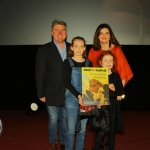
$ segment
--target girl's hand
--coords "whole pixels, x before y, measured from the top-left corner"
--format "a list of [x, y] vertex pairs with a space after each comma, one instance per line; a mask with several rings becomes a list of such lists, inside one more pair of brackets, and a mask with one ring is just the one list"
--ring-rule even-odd
[[120, 101], [125, 98], [125, 97], [124, 93], [122, 96], [117, 96], [117, 100]]
[[117, 96], [117, 100], [120, 101], [122, 100], [122, 96]]
[[80, 95], [78, 95], [78, 100], [80, 105], [82, 105], [82, 96]]
[[115, 91], [115, 87], [114, 84], [109, 84], [109, 88], [110, 90]]
[[98, 108], [100, 109], [102, 105], [100, 104], [98, 104], [97, 107]]

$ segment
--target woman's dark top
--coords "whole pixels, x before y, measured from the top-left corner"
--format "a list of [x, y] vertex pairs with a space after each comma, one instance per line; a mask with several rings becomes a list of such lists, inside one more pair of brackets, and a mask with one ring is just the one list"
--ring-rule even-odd
[[[78, 95], [82, 95], [82, 93], [79, 93], [71, 83], [71, 78], [72, 68], [68, 60], [69, 59], [65, 59], [64, 61], [63, 68], [63, 72], [65, 85], [68, 90], [76, 97], [78, 98]], [[75, 61], [71, 58], [73, 60], [74, 66], [75, 67], [81, 67], [79, 68], [84, 67], [85, 67], [85, 61], [83, 62], [77, 62]], [[92, 64], [90, 60], [89, 63], [89, 67], [92, 67]]]

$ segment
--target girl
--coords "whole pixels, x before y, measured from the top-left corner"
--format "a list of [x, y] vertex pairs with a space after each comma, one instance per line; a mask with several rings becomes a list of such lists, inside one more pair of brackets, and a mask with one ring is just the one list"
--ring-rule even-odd
[[[120, 101], [116, 100], [118, 95], [122, 97], [124, 94], [124, 90], [122, 82], [120, 77], [118, 73], [116, 73], [116, 59], [114, 55], [109, 51], [105, 51], [98, 57], [97, 62], [97, 66], [101, 67], [108, 68], [109, 80], [109, 94], [110, 104], [107, 108], [109, 112], [110, 124], [110, 131], [107, 135], [108, 141], [108, 146], [109, 150], [114, 150], [115, 146], [115, 132], [118, 131], [124, 131], [124, 128], [121, 114], [120, 105]], [[103, 142], [105, 136], [105, 132], [101, 130], [96, 131], [96, 129], [94, 132], [95, 136], [95, 140], [93, 148], [93, 150], [99, 150], [102, 148]], [[104, 107], [103, 105], [102, 107]]]
[[[86, 49], [85, 42], [84, 38], [80, 37], [76, 37], [72, 39], [72, 41], [70, 49], [68, 53], [68, 57], [69, 58], [65, 59], [63, 68], [64, 80], [67, 89], [66, 94], [66, 98], [65, 105], [67, 118], [66, 122], [67, 122], [66, 136], [65, 143], [65, 150], [72, 150], [73, 148], [74, 142], [74, 138], [78, 116], [79, 110], [79, 104], [83, 103], [82, 102], [82, 93], [81, 72], [81, 67], [86, 67], [84, 66], [91, 67], [92, 67], [92, 63], [86, 58]], [[79, 132], [77, 133], [76, 134], [76, 150], [83, 150], [84, 148], [84, 142], [86, 131], [86, 129], [87, 119], [82, 119], [81, 122], [81, 128]]]

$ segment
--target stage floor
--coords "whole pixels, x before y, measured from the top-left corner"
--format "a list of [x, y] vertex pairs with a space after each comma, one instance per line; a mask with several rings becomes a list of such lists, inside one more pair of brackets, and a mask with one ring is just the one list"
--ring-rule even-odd
[[[0, 118], [3, 124], [3, 131], [1, 135], [0, 136], [0, 150], [49, 150], [48, 133], [48, 117], [46, 112], [44, 111], [40, 111], [42, 115], [31, 117], [32, 116], [25, 114], [28, 112], [25, 110], [1, 110], [0, 113]], [[149, 150], [150, 148], [150, 111], [122, 111], [123, 120], [124, 120], [125, 129], [125, 133], [123, 134], [116, 134], [116, 146], [115, 150]], [[87, 125], [87, 130], [85, 142], [85, 150], [92, 150], [93, 137], [93, 133], [90, 129], [89, 125]]]

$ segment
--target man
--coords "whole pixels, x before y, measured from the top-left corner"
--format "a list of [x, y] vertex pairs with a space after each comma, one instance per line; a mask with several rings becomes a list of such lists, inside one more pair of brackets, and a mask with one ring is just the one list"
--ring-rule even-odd
[[58, 20], [54, 20], [52, 23], [51, 29], [52, 41], [39, 47], [36, 59], [36, 63], [35, 74], [37, 91], [37, 95], [40, 100], [46, 103], [49, 120], [48, 127], [49, 131], [49, 135], [50, 149], [48, 150], [57, 150], [57, 142], [58, 122], [59, 120], [60, 138], [60, 149], [62, 150], [66, 149], [64, 144], [65, 142], [66, 116], [64, 105], [65, 99], [65, 93], [66, 89], [64, 84], [63, 75], [63, 62], [66, 57], [70, 44], [65, 41], [67, 36], [67, 25], [64, 21]]

